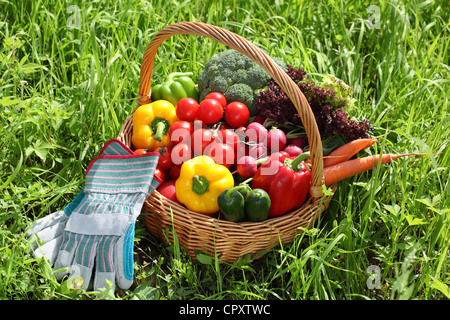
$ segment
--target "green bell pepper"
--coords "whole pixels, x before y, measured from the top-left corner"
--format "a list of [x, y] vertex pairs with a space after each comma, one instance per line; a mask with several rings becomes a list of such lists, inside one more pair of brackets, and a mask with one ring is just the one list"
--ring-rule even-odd
[[243, 195], [239, 191], [234, 188], [230, 188], [232, 189], [227, 189], [222, 192], [217, 199], [218, 201], [219, 208], [223, 215], [227, 221], [235, 222], [239, 222], [243, 220], [245, 216], [245, 200]]
[[233, 222], [242, 222], [246, 216], [248, 221], [259, 222], [267, 219], [268, 218], [271, 202], [270, 198], [267, 192], [261, 189], [252, 189], [247, 185], [244, 184], [225, 190], [219, 195], [218, 200], [219, 208], [226, 220]]
[[251, 191], [246, 195], [245, 204], [245, 210], [247, 217], [249, 221], [258, 222], [266, 220], [268, 217], [271, 204], [270, 198], [267, 192], [261, 189], [256, 188]]
[[197, 101], [199, 94], [194, 82], [191, 77], [193, 74], [192, 72], [184, 73], [180, 73], [176, 72], [169, 75], [164, 83], [152, 86], [151, 91], [151, 101], [164, 100], [171, 102], [175, 107], [180, 99], [188, 97], [192, 98]]

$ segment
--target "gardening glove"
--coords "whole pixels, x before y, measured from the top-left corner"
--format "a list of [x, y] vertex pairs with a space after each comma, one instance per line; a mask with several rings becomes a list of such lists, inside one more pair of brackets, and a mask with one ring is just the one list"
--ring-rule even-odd
[[86, 290], [90, 281], [95, 263], [94, 290], [107, 287], [107, 279], [115, 289], [115, 281], [120, 288], [125, 289], [129, 288], [133, 281], [133, 246], [135, 222], [141, 211], [144, 202], [161, 181], [153, 176], [160, 154], [155, 152], [138, 155], [122, 155], [118, 156], [104, 155], [98, 157], [91, 162], [85, 176], [86, 180], [83, 194], [79, 203], [72, 212], [65, 226], [61, 246], [54, 265], [56, 279], [62, 279], [65, 275], [69, 275], [69, 279], [74, 279], [77, 275], [81, 280], [81, 287]]
[[[26, 238], [31, 238], [31, 250], [34, 257], [37, 258], [45, 257], [51, 264], [54, 264], [62, 241], [62, 236], [66, 223], [74, 208], [80, 203], [83, 193], [83, 189], [63, 210], [59, 210], [36, 221], [31, 225], [26, 234]], [[116, 139], [110, 139], [104, 146], [100, 152], [100, 155], [128, 155], [133, 153], [129, 148], [120, 141]]]

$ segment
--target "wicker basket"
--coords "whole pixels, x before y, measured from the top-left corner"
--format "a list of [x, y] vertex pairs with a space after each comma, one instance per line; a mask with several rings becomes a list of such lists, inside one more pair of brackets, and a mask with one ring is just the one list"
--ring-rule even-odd
[[[247, 254], [256, 255], [260, 252], [271, 249], [281, 243], [286, 244], [292, 242], [295, 236], [304, 228], [310, 227], [323, 211], [327, 209], [329, 202], [332, 198], [323, 196], [323, 160], [321, 139], [314, 116], [306, 99], [300, 90], [284, 71], [264, 52], [242, 37], [219, 27], [197, 22], [180, 22], [168, 26], [158, 32], [146, 49], [141, 67], [139, 93], [136, 108], [150, 102], [150, 87], [154, 61], [157, 50], [164, 40], [174, 35], [181, 34], [187, 34], [207, 37], [217, 41], [249, 57], [264, 69], [280, 86], [287, 94], [297, 109], [305, 128], [310, 146], [312, 166], [312, 182], [308, 199], [300, 208], [279, 217], [269, 219], [262, 222], [248, 222], [234, 223], [188, 210], [187, 208], [166, 198], [156, 191], [152, 193], [143, 205], [143, 212], [150, 214], [144, 216], [144, 222], [151, 233], [165, 242], [169, 240], [173, 244], [175, 230], [180, 246], [186, 249], [190, 256], [195, 260], [197, 252], [201, 252], [211, 255], [217, 254], [220, 261], [232, 262]], [[131, 148], [132, 124], [132, 113], [125, 121], [117, 138]]]

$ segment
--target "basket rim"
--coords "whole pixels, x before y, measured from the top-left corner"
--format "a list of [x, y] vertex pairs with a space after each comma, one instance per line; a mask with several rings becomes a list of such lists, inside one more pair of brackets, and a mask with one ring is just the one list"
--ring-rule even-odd
[[[191, 215], [196, 218], [207, 221], [208, 220], [215, 225], [217, 224], [221, 224], [224, 226], [235, 226], [236, 224], [247, 229], [251, 229], [253, 227], [259, 227], [262, 225], [272, 225], [289, 218], [293, 216], [300, 209], [316, 202], [325, 201], [325, 198], [321, 198], [321, 200], [314, 200], [310, 197], [308, 197], [301, 207], [290, 211], [282, 215], [270, 218], [262, 221], [256, 222], [248, 221], [234, 222], [219, 218], [219, 216], [216, 217], [217, 213], [212, 215], [208, 215], [197, 212], [189, 209], [180, 204], [173, 201], [174, 200], [169, 199], [160, 193], [156, 190], [154, 190], [155, 195], [164, 199], [164, 201], [171, 207], [178, 206], [182, 207], [184, 212]], [[335, 189], [334, 185], [330, 188]]]

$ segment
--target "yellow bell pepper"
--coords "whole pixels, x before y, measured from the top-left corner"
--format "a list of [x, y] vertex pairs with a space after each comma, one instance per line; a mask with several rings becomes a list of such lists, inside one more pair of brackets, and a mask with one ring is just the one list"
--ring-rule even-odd
[[148, 149], [148, 151], [152, 151], [159, 147], [164, 146], [164, 145], [169, 147], [171, 144], [170, 138], [168, 133], [169, 131], [170, 125], [179, 120], [176, 114], [176, 109], [170, 102], [163, 100], [158, 100], [148, 104], [142, 105], [135, 110], [132, 120], [133, 124], [132, 143], [136, 149]]
[[175, 184], [175, 190], [178, 201], [186, 206], [190, 210], [205, 214], [213, 214], [219, 210], [218, 199], [219, 195], [225, 190], [234, 186], [234, 179], [229, 169], [222, 165], [216, 164], [212, 158], [208, 156], [198, 156], [183, 163], [180, 171], [180, 175]]

